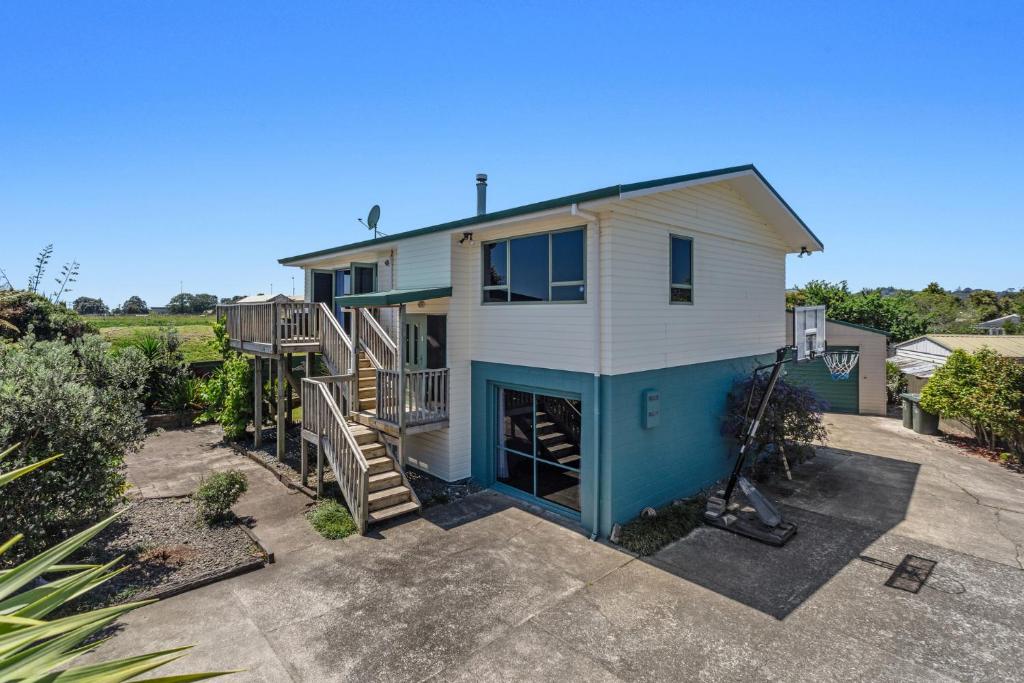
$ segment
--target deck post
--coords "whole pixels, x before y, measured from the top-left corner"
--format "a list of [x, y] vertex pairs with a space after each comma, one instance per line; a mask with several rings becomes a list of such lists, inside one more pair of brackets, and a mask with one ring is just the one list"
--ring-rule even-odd
[[254, 419], [254, 448], [260, 448], [262, 444], [262, 430], [261, 430], [263, 418], [262, 411], [262, 388], [263, 384], [262, 369], [262, 359], [258, 356], [254, 356]]
[[[286, 382], [286, 425], [289, 429], [294, 423], [292, 415], [293, 409], [293, 389], [290, 383]], [[286, 357], [286, 368], [289, 373], [293, 368], [293, 354], [288, 353]]]
[[323, 493], [324, 469], [324, 438], [322, 434], [318, 435], [317, 448], [317, 472], [316, 476], [317, 480], [316, 491], [318, 498], [321, 498]]
[[399, 462], [404, 468], [405, 462], [404, 441], [406, 416], [405, 403], [406, 390], [405, 349], [406, 304], [399, 304], [397, 345], [398, 393], [398, 417], [399, 439]]
[[281, 355], [277, 358], [276, 388], [277, 386], [276, 396], [277, 400], [276, 411], [277, 441], [276, 455], [279, 460], [283, 460], [285, 453], [285, 434], [286, 430], [285, 417], [285, 385], [286, 381], [285, 374], [285, 365], [286, 361], [285, 356]]
[[308, 477], [308, 444], [304, 434], [300, 434], [300, 479], [302, 487], [307, 487]]

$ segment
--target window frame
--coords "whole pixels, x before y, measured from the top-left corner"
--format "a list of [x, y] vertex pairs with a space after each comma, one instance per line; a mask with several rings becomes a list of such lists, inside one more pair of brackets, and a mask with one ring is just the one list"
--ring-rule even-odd
[[[487, 240], [481, 242], [481, 305], [531, 305], [554, 304], [586, 304], [588, 295], [587, 270], [588, 231], [586, 224], [566, 228], [515, 235]], [[542, 301], [511, 301], [510, 297], [512, 277], [511, 260], [511, 240], [533, 237], [545, 235], [548, 243], [547, 286], [547, 299]], [[552, 236], [557, 234], [575, 231], [581, 231], [583, 235], [583, 252], [582, 259], [583, 271], [581, 280], [567, 281], [552, 281], [553, 259]], [[505, 259], [506, 285], [486, 285], [486, 245], [505, 243]], [[582, 299], [574, 300], [552, 300], [553, 288], [562, 286], [582, 286], [584, 290]], [[506, 291], [506, 301], [487, 301], [487, 291]]]
[[[670, 242], [669, 249], [669, 277], [668, 298], [670, 305], [676, 305], [693, 306], [695, 302], [694, 294], [695, 286], [695, 239], [691, 236], [673, 233], [669, 233]], [[673, 283], [673, 239], [684, 240], [690, 242], [690, 284]], [[688, 289], [690, 293], [690, 301], [674, 301], [672, 296], [675, 289]]]

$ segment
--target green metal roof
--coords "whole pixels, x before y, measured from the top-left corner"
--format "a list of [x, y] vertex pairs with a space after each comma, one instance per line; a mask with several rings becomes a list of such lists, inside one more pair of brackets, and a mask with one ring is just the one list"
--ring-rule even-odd
[[406, 303], [449, 297], [452, 293], [452, 286], [444, 287], [417, 289], [395, 289], [384, 291], [360, 294], [345, 295], [335, 297], [335, 302], [342, 307], [370, 307], [391, 306]]
[[628, 184], [620, 184], [485, 214], [362, 241], [279, 259], [279, 264], [286, 265], [302, 260], [370, 247], [431, 233], [447, 231], [567, 206], [578, 203], [619, 196], [626, 193], [679, 183], [748, 171], [752, 171], [766, 186], [819, 245], [824, 246], [818, 238], [764, 177], [753, 164], [743, 165]]
[[883, 330], [865, 325], [827, 318], [827, 324], [836, 324], [878, 334], [889, 337], [889, 333]]

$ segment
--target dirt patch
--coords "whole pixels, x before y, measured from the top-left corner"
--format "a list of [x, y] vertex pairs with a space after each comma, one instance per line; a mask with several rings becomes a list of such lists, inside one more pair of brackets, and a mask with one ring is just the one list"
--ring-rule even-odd
[[141, 599], [175, 590], [191, 583], [242, 568], [265, 559], [262, 552], [235, 521], [209, 527], [200, 522], [190, 498], [142, 500], [131, 503], [124, 514], [92, 541], [73, 560], [84, 563], [106, 563], [124, 555], [118, 566], [128, 568], [109, 581], [75, 601], [75, 609], [86, 609]]
[[954, 445], [964, 453], [994, 462], [1011, 471], [1024, 474], [1024, 463], [1019, 456], [1003, 451], [987, 448], [980, 445], [974, 438], [953, 434], [944, 434], [941, 438], [944, 442]]

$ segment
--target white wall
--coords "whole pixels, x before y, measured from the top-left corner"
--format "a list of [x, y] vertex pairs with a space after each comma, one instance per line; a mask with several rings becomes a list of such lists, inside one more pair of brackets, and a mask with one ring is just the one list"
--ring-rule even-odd
[[[602, 364], [606, 374], [620, 374], [773, 352], [785, 342], [783, 311], [785, 303], [785, 247], [778, 237], [733, 189], [719, 183], [649, 195], [615, 204], [610, 218], [603, 223], [603, 275], [609, 279]], [[694, 269], [693, 304], [669, 304], [670, 234], [692, 237]]]
[[396, 243], [397, 277], [395, 287], [399, 289], [407, 289], [445, 287], [451, 285], [451, 234], [436, 233], [416, 237]]

